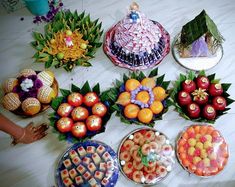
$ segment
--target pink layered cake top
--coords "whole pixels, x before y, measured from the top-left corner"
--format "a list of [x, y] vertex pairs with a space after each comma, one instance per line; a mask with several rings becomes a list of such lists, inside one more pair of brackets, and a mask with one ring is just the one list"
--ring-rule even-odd
[[133, 21], [130, 17], [129, 15], [128, 15], [116, 25], [116, 28], [114, 36], [114, 41], [116, 41], [119, 46], [123, 47], [126, 53], [133, 53], [138, 54], [142, 52], [146, 52], [151, 53], [151, 51], [154, 47], [154, 44], [158, 43], [159, 39], [161, 36], [160, 30], [158, 26], [151, 21], [143, 14], [138, 11], [136, 11], [139, 17], [136, 23], [133, 23]]
[[148, 19], [144, 14], [139, 11], [139, 7], [135, 2], [130, 6], [130, 10], [127, 15], [120, 21], [115, 25], [108, 30], [105, 37], [105, 42], [103, 46], [105, 52], [114, 64], [123, 67], [133, 70], [144, 69], [152, 67], [160, 63], [165, 56], [169, 53], [170, 47], [170, 37], [166, 30], [162, 26], [161, 24], [155, 21]]

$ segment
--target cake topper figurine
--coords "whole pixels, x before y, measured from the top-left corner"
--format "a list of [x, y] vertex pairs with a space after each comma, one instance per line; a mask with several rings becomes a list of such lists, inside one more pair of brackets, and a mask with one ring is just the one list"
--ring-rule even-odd
[[139, 5], [135, 2], [133, 2], [130, 6], [130, 13], [129, 17], [130, 15], [130, 20], [132, 23], [136, 23], [140, 21], [139, 9]]

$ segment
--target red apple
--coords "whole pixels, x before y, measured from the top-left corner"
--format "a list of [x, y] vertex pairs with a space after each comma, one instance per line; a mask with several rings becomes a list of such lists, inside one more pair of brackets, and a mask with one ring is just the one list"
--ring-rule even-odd
[[210, 81], [209, 80], [206, 76], [201, 76], [197, 78], [196, 81], [197, 87], [202, 89], [206, 89], [207, 90], [208, 89], [210, 85]]
[[58, 108], [57, 110], [57, 114], [61, 116], [61, 117], [65, 117], [69, 116], [73, 108], [72, 106], [67, 103], [62, 103]]
[[219, 111], [224, 110], [225, 110], [225, 109], [227, 105], [226, 99], [224, 97], [220, 96], [215, 96], [217, 97], [214, 97], [212, 102], [214, 107], [216, 110], [221, 110]]
[[182, 87], [183, 91], [190, 93], [192, 92], [196, 89], [196, 85], [194, 81], [190, 80], [184, 80], [186, 81], [182, 82]]
[[83, 96], [79, 93], [73, 92], [75, 93], [71, 93], [67, 98], [68, 102], [71, 106], [73, 106], [77, 107], [81, 105], [83, 100]]
[[90, 107], [99, 102], [99, 98], [95, 92], [90, 92], [88, 93], [84, 96], [83, 101], [86, 106]]
[[79, 107], [74, 108], [71, 114], [72, 117], [74, 121], [80, 121], [84, 120], [88, 117], [89, 113], [87, 109], [84, 107], [79, 106]]
[[180, 106], [184, 106], [190, 104], [192, 101], [191, 96], [189, 95], [190, 94], [184, 91], [180, 91], [178, 94], [178, 102]]
[[78, 122], [74, 123], [74, 125], [71, 130], [71, 131], [73, 135], [74, 136], [78, 138], [81, 138], [85, 136], [87, 131], [87, 129], [85, 123], [81, 122]]
[[88, 130], [93, 131], [97, 131], [101, 129], [102, 121], [102, 120], [99, 116], [93, 115], [92, 115], [88, 117], [86, 121], [86, 125], [88, 129]]
[[192, 103], [187, 106], [187, 111], [190, 118], [198, 118], [200, 115], [200, 109], [199, 105], [195, 103]]
[[208, 104], [209, 105], [206, 105], [203, 109], [203, 115], [206, 119], [211, 120], [215, 119], [216, 115], [216, 111], [214, 107], [213, 106]]
[[56, 124], [57, 128], [61, 133], [65, 133], [71, 131], [71, 129], [73, 125], [73, 120], [71, 118], [65, 117], [63, 117], [59, 119]]
[[97, 104], [93, 105], [92, 109], [92, 113], [95, 115], [102, 117], [107, 113], [107, 108], [103, 103], [99, 102], [100, 103], [95, 103]]
[[222, 84], [217, 84], [219, 83], [215, 84], [211, 84], [209, 88], [209, 92], [211, 96], [219, 96], [223, 93], [223, 89], [221, 85]]

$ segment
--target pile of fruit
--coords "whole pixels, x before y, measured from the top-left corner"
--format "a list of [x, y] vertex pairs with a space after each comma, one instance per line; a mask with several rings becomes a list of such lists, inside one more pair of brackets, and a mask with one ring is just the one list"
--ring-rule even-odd
[[223, 84], [219, 83], [219, 80], [214, 80], [215, 74], [207, 76], [202, 72], [196, 77], [191, 71], [188, 77], [181, 75], [180, 80], [176, 81], [176, 86], [173, 92], [172, 97], [175, 103], [176, 109], [187, 119], [199, 119], [198, 122], [202, 119], [209, 121], [207, 122], [212, 122], [229, 109], [225, 108], [234, 101], [227, 97], [230, 96], [226, 92], [231, 84]]
[[[72, 137], [83, 140], [83, 138], [90, 137], [100, 132], [104, 131], [104, 126], [107, 121], [109, 117], [108, 107], [101, 101], [99, 95], [99, 90], [98, 93], [89, 89], [84, 92], [84, 86], [81, 91], [74, 85], [72, 85], [72, 91], [60, 89], [64, 97], [58, 97], [52, 101], [52, 108], [56, 111], [50, 116], [51, 123], [59, 132], [67, 137]], [[84, 84], [89, 87], [88, 83]]]
[[177, 155], [180, 162], [184, 168], [190, 172], [195, 174], [199, 176], [210, 176], [215, 175], [221, 171], [225, 166], [228, 160], [229, 155], [228, 148], [227, 144], [224, 139], [219, 132], [215, 128], [211, 126], [194, 125], [187, 128], [185, 132], [183, 132], [180, 138], [177, 143]]
[[16, 78], [10, 78], [5, 81], [2, 86], [4, 91], [5, 95], [2, 100], [3, 107], [8, 110], [20, 115], [28, 116], [32, 116], [48, 108], [50, 103], [56, 96], [58, 92], [58, 85], [52, 72], [48, 70], [45, 70], [40, 72], [36, 72], [31, 69], [23, 69]]
[[159, 76], [161, 77], [156, 77], [157, 73], [157, 69], [154, 69], [147, 78], [141, 71], [139, 74], [132, 73], [130, 76], [124, 74], [123, 78], [123, 82], [119, 81], [116, 82], [116, 88], [111, 88], [107, 94], [109, 96], [108, 100], [111, 99], [114, 104], [112, 107], [116, 112], [117, 110], [117, 115], [121, 117], [121, 121], [128, 123], [135, 123], [137, 124], [153, 126], [156, 119], [161, 119], [162, 114], [167, 111], [167, 105], [166, 101], [168, 96], [167, 89], [170, 82], [168, 80], [167, 82], [163, 81], [165, 75]]
[[119, 160], [122, 172], [128, 178], [133, 181], [137, 183], [144, 184], [154, 184], [158, 182], [167, 176], [167, 175], [172, 169], [174, 162], [174, 150], [167, 137], [163, 134], [153, 129], [146, 128], [142, 128], [128, 134], [126, 138], [122, 142], [119, 148]]

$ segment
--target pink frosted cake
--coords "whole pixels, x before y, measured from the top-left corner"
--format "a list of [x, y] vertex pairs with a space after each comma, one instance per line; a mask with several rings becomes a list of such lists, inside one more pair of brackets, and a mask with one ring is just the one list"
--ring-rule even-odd
[[128, 15], [107, 31], [104, 46], [104, 50], [105, 52], [115, 65], [133, 70], [140, 69], [144, 69], [152, 67], [160, 63], [163, 58], [169, 53], [170, 47], [170, 37], [166, 30], [162, 26], [162, 25], [155, 21], [149, 20], [144, 14], [140, 12], [137, 4], [133, 3], [130, 8]]

